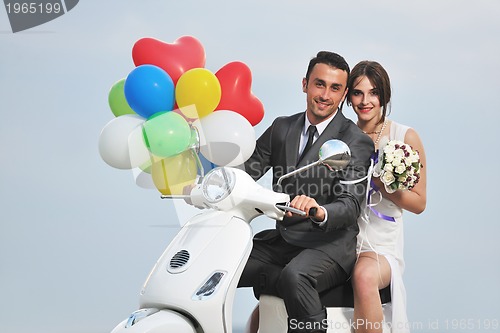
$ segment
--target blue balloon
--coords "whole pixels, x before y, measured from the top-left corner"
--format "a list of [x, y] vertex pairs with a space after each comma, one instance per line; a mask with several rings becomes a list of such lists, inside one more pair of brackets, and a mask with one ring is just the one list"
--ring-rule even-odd
[[142, 65], [137, 67], [127, 76], [124, 87], [124, 91], [126, 99], [131, 108], [139, 115], [147, 119], [154, 114], [161, 111], [172, 111], [175, 100], [175, 89], [173, 81], [169, 75], [162, 68], [152, 65]]
[[[200, 153], [198, 153], [198, 156], [203, 169], [205, 175], [208, 172], [218, 166], [208, 160]], [[200, 172], [198, 172], [201, 176], [200, 170], [197, 170]]]

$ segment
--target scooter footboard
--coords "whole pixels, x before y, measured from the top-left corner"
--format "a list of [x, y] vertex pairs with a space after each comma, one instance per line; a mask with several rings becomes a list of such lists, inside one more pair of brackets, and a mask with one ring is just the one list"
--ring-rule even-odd
[[[288, 316], [282, 299], [275, 296], [265, 295], [261, 295], [259, 302], [259, 333], [287, 333], [287, 320]], [[325, 325], [327, 328], [327, 333], [354, 333], [354, 328], [355, 324], [353, 316], [353, 308], [347, 307], [327, 307], [327, 318]], [[387, 303], [383, 305], [384, 315], [384, 323], [390, 323], [391, 319], [392, 307], [391, 303]], [[384, 324], [383, 333], [391, 333], [390, 326]]]
[[196, 333], [196, 329], [188, 318], [179, 313], [167, 310], [161, 310], [139, 319], [140, 320], [131, 320], [131, 318], [134, 314], [117, 325], [111, 333], [190, 333]]

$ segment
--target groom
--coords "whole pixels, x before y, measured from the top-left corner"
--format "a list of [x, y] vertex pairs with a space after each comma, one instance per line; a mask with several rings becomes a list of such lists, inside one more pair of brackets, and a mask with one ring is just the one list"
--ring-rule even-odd
[[[374, 150], [373, 141], [340, 112], [347, 93], [347, 81], [350, 70], [344, 58], [336, 53], [321, 51], [310, 62], [302, 84], [307, 103], [306, 111], [290, 116], [277, 118], [258, 140], [254, 153], [245, 164], [246, 171], [255, 179], [259, 179], [268, 169], [273, 168], [273, 185], [284, 174], [317, 160], [320, 146], [327, 140], [340, 139], [350, 147], [352, 157], [349, 165], [343, 171], [335, 172], [324, 166], [316, 166], [296, 176], [285, 179], [282, 184], [283, 191], [291, 196], [291, 207], [305, 211], [308, 215], [304, 217], [287, 212], [282, 222], [277, 222], [275, 229], [262, 231], [255, 236], [253, 250], [240, 280], [239, 287], [252, 287], [257, 297], [264, 293], [282, 297], [288, 314], [289, 332], [326, 332], [326, 311], [323, 307], [316, 289], [319, 276], [325, 271], [329, 271], [327, 284], [329, 288], [345, 283], [351, 272], [355, 261], [356, 236], [358, 232], [357, 220], [367, 185], [363, 182], [356, 184], [341, 184], [340, 180], [356, 180], [365, 176], [368, 168], [370, 157]], [[311, 208], [317, 208], [314, 216], [309, 215]]]

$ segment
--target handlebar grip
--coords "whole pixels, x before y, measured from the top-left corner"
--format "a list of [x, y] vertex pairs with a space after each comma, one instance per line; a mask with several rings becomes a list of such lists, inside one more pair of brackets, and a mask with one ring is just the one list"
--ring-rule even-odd
[[309, 211], [308, 215], [312, 217], [314, 217], [315, 216], [317, 212], [317, 208], [315, 207], [313, 207], [309, 209]]
[[274, 205], [279, 209], [283, 210], [284, 211], [288, 211], [301, 216], [305, 216], [306, 214], [304, 211], [291, 207], [287, 205], [283, 205], [278, 204]]

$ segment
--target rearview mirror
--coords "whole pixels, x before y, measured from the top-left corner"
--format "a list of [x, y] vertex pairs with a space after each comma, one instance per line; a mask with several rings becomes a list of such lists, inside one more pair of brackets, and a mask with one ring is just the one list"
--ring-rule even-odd
[[351, 153], [349, 148], [346, 143], [340, 140], [336, 139], [332, 139], [325, 142], [321, 147], [319, 153], [319, 157], [318, 161], [312, 163], [295, 170], [282, 176], [278, 179], [277, 184], [278, 188], [281, 188], [281, 184], [282, 180], [302, 172], [315, 166], [321, 164], [326, 166], [333, 170], [338, 171], [346, 167], [350, 163], [351, 157]]

